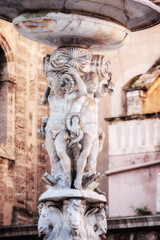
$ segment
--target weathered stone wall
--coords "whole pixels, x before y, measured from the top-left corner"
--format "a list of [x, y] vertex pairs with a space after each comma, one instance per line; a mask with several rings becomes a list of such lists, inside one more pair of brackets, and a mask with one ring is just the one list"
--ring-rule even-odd
[[7, 65], [9, 77], [5, 94], [7, 94], [7, 103], [5, 107], [7, 112], [7, 139], [5, 144], [4, 140], [0, 142], [0, 155], [1, 177], [0, 188], [2, 189], [1, 200], [1, 207], [0, 222], [4, 225], [8, 225], [12, 223], [17, 224], [22, 224], [36, 221], [37, 207], [37, 201], [39, 196], [44, 190], [44, 185], [41, 178], [47, 167], [47, 156], [41, 146], [41, 143], [38, 137], [38, 130], [41, 118], [47, 113], [47, 108], [40, 105], [40, 101], [44, 90], [47, 83], [41, 69], [43, 56], [53, 50], [42, 46], [24, 38], [15, 31], [12, 25], [1, 20], [0, 37], [0, 44], [5, 54], [7, 61]]
[[[157, 84], [157, 87], [150, 93], [152, 94], [147, 94], [149, 95], [144, 98], [142, 98], [142, 113], [146, 113], [159, 112], [160, 110], [160, 106], [159, 102], [160, 98], [159, 99], [160, 93], [160, 85]], [[160, 82], [160, 77], [159, 80], [158, 82]]]
[[[109, 170], [107, 171], [109, 188], [108, 205], [109, 203], [109, 216], [112, 217], [136, 215], [136, 209], [146, 207], [154, 214], [156, 214], [157, 179], [157, 176], [160, 171], [160, 154], [159, 150], [160, 140], [159, 136], [160, 124], [160, 118], [154, 114], [145, 114], [147, 115], [128, 116], [121, 118], [116, 118], [111, 122], [109, 124]], [[114, 197], [118, 194], [118, 198]]]
[[6, 225], [11, 224], [12, 218], [12, 214], [14, 203], [15, 196], [14, 189], [14, 178], [15, 166], [15, 162], [12, 160], [7, 159], [3, 158], [0, 157], [0, 193], [1, 191], [0, 198], [0, 225]]

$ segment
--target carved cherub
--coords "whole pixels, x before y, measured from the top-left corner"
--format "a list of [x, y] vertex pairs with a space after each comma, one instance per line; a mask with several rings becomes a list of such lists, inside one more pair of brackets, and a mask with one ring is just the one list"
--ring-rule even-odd
[[[50, 57], [48, 54], [44, 61], [44, 72], [46, 75], [48, 81], [48, 85], [44, 93], [42, 100], [43, 104], [49, 103], [50, 109], [50, 116], [43, 118], [40, 133], [42, 138], [45, 138], [45, 147], [47, 150], [50, 158], [52, 169], [55, 164], [60, 161], [67, 178], [70, 186], [72, 180], [71, 175], [71, 159], [67, 152], [67, 148], [72, 148], [72, 160], [76, 162], [76, 175], [74, 183], [74, 187], [78, 189], [82, 189], [82, 179], [84, 174], [89, 177], [96, 174], [97, 155], [100, 150], [100, 142], [103, 142], [104, 138], [103, 134], [99, 133], [98, 124], [98, 114], [97, 99], [105, 94], [106, 94], [110, 81], [108, 71], [108, 61], [104, 56], [92, 55], [87, 49], [71, 48], [60, 48], [54, 52]], [[105, 75], [108, 79], [104, 81]], [[84, 121], [81, 120], [83, 117]]]
[[[81, 101], [81, 109], [79, 109], [80, 113], [85, 116], [85, 122], [82, 128], [83, 133], [83, 137], [80, 142], [82, 149], [77, 160], [77, 168], [76, 175], [74, 183], [74, 187], [77, 189], [82, 189], [82, 180], [84, 175], [87, 177], [96, 176], [97, 154], [101, 151], [104, 138], [104, 134], [98, 127], [98, 109], [97, 102], [98, 104], [98, 99], [110, 92], [112, 86], [111, 79], [111, 75], [108, 71], [108, 67], [109, 63], [108, 60], [104, 56], [94, 55], [93, 56], [92, 70], [95, 72], [90, 71], [90, 73], [84, 75], [83, 79], [86, 85], [87, 91], [87, 95]], [[72, 107], [71, 111], [73, 111], [73, 108], [77, 109], [76, 105], [77, 103], [75, 102], [73, 107]]]
[[[50, 159], [52, 168], [56, 163], [60, 160], [63, 169], [66, 175], [69, 185], [71, 184], [71, 160], [67, 153], [66, 149], [67, 143], [67, 139], [69, 138], [68, 131], [66, 127], [66, 117], [70, 114], [72, 105], [76, 100], [81, 98], [86, 95], [86, 87], [79, 74], [72, 66], [68, 67], [64, 67], [65, 72], [60, 73], [56, 71], [51, 68], [47, 67], [46, 73], [47, 79], [49, 83], [45, 91], [42, 99], [42, 103], [49, 103], [50, 110], [50, 114], [47, 121], [46, 126], [44, 124], [45, 136], [45, 147], [48, 152]], [[46, 60], [49, 61], [48, 55]]]
[[[90, 172], [94, 172], [95, 174], [95, 168], [98, 151], [99, 147], [98, 130], [98, 109], [96, 100], [94, 97], [94, 95], [98, 88], [98, 79], [96, 75], [96, 74], [91, 73], [89, 81], [85, 81], [87, 92], [87, 94], [81, 103], [81, 107], [79, 110], [81, 114], [85, 116], [85, 120], [84, 125], [82, 128], [83, 133], [83, 137], [80, 143], [82, 145], [82, 149], [77, 160], [77, 164], [76, 175], [74, 183], [74, 187], [77, 189], [81, 189], [82, 187], [82, 180], [84, 172], [87, 162], [88, 161], [89, 168]], [[76, 109], [77, 102], [75, 102], [71, 110]], [[91, 162], [93, 163], [94, 161], [94, 166], [91, 166]], [[90, 168], [94, 167], [94, 171]]]

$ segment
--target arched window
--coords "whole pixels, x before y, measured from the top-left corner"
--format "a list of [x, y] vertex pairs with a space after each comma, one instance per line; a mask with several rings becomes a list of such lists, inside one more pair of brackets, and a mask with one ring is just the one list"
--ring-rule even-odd
[[1, 46], [0, 47], [0, 142], [6, 144], [7, 140], [7, 96], [8, 84], [9, 78], [7, 66], [7, 62], [5, 54]]

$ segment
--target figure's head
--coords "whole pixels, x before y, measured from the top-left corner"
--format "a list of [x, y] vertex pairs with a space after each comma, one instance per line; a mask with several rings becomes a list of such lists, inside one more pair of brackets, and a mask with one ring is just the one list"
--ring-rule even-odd
[[75, 82], [72, 77], [68, 74], [61, 74], [54, 72], [48, 77], [47, 77], [49, 84], [50, 87], [52, 91], [54, 91], [55, 94], [60, 96], [66, 94], [66, 93], [68, 94], [74, 91], [75, 87]]
[[51, 73], [47, 76], [48, 84], [51, 90], [57, 95], [62, 95], [64, 94], [62, 90], [60, 89], [59, 82], [59, 74], [56, 74], [58, 73], [51, 71], [53, 72], [49, 72]]
[[98, 91], [99, 83], [99, 79], [97, 74], [93, 72], [91, 72], [88, 77], [88, 79], [86, 79], [85, 83], [87, 88], [87, 92], [90, 93], [96, 93], [97, 89]]

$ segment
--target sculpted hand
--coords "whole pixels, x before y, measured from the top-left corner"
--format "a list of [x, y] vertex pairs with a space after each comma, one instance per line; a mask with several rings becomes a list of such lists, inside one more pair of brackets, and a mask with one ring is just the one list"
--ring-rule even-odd
[[78, 74], [79, 75], [76, 69], [72, 67], [71, 67], [68, 69], [68, 73], [75, 76], [75, 78]]
[[79, 125], [77, 124], [73, 124], [71, 127], [71, 131], [74, 135], [78, 136], [79, 134]]

